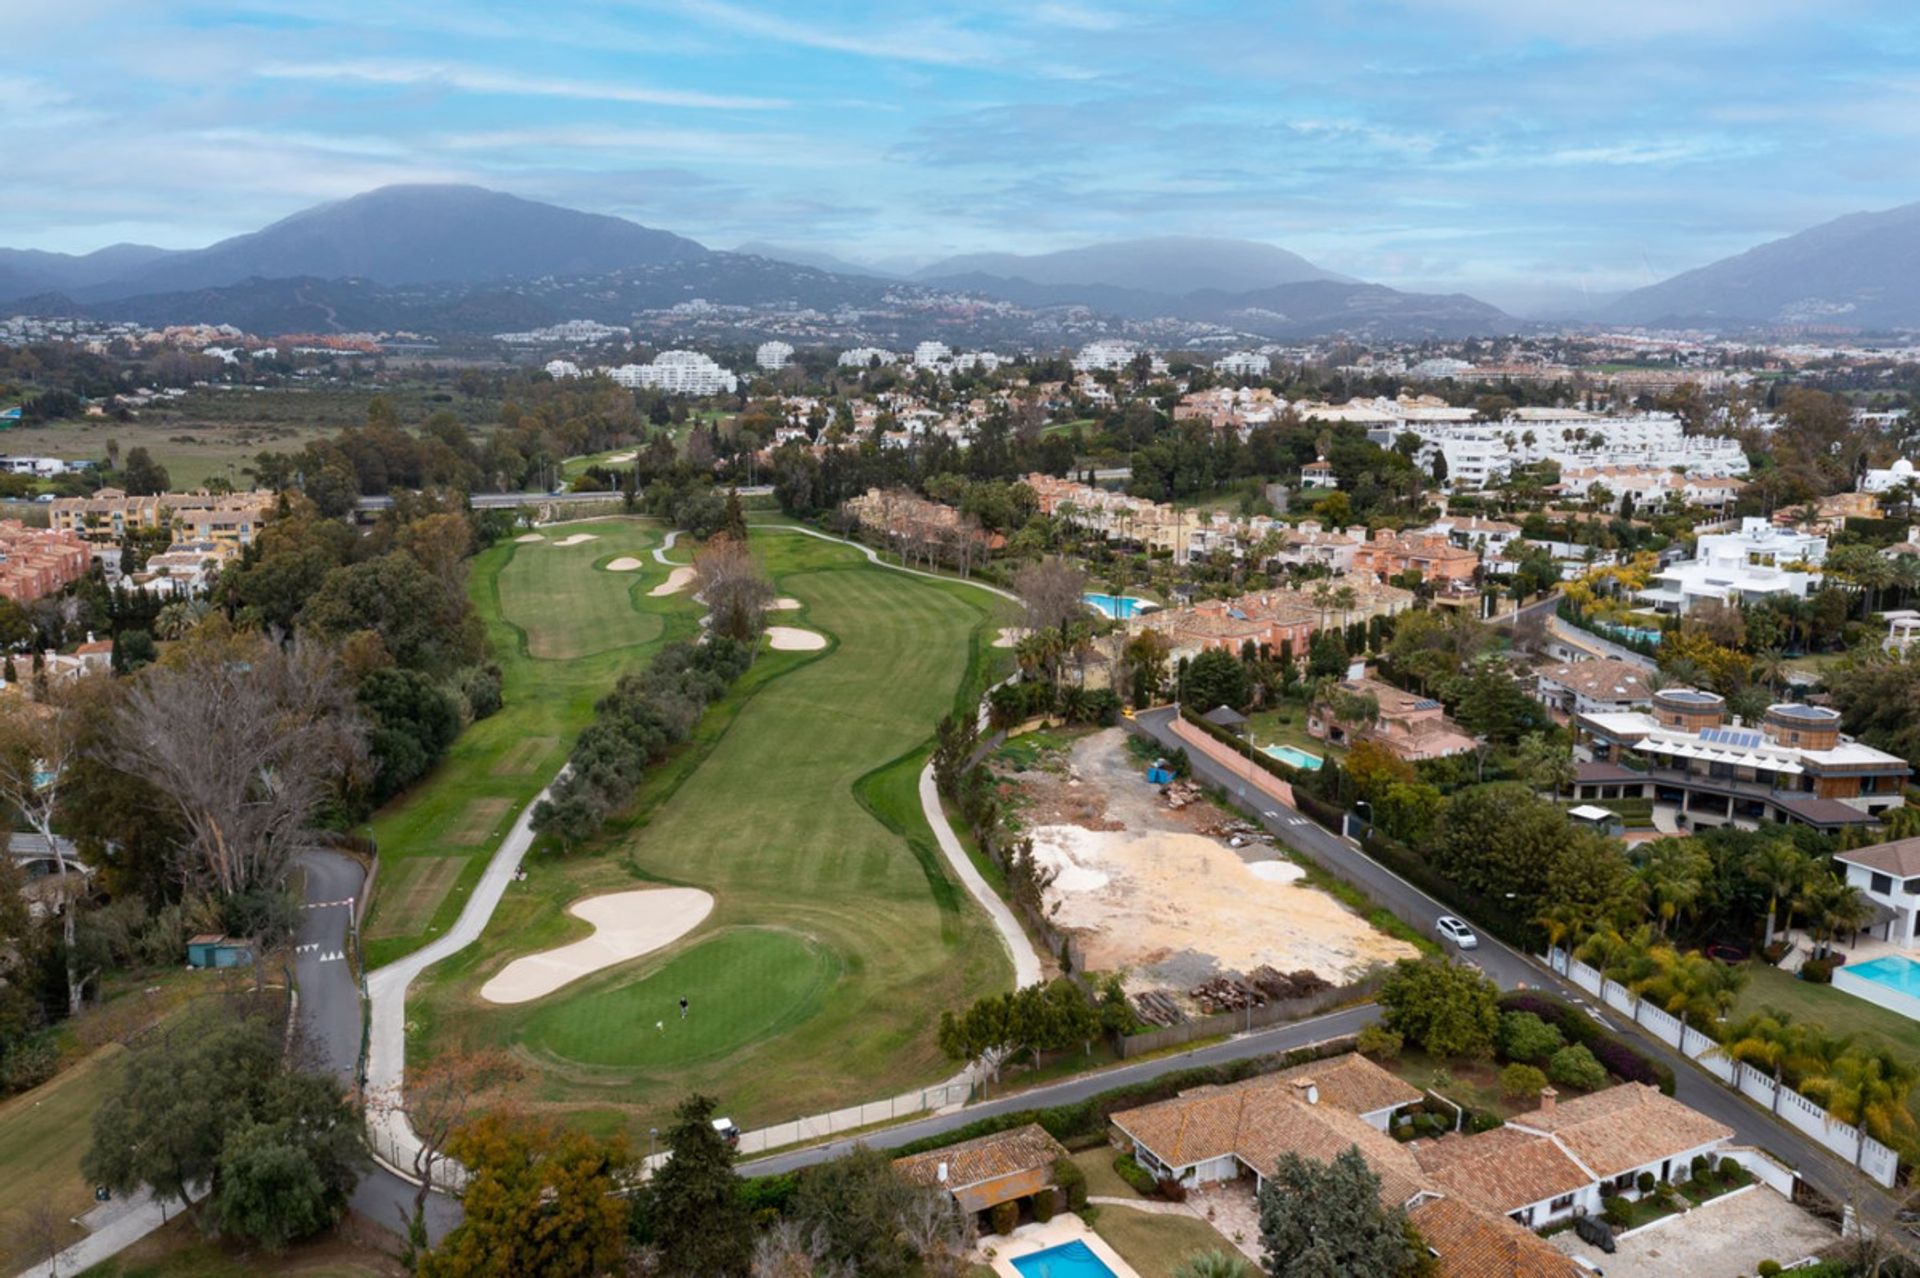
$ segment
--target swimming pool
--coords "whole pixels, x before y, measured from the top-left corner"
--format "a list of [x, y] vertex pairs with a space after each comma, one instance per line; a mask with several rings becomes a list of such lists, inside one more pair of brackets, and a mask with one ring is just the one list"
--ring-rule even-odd
[[1264, 753], [1281, 762], [1302, 770], [1313, 771], [1320, 769], [1323, 764], [1323, 758], [1288, 745], [1270, 745], [1261, 748]]
[[1130, 596], [1117, 596], [1087, 591], [1082, 598], [1088, 605], [1110, 619], [1129, 619], [1141, 612], [1144, 606], [1150, 606], [1150, 601]]
[[1113, 1272], [1083, 1241], [1077, 1240], [1012, 1260], [1013, 1266], [1025, 1278], [1116, 1278]]
[[1832, 983], [1842, 991], [1920, 1021], [1920, 963], [1901, 955], [1892, 955], [1857, 964], [1847, 964], [1833, 970]]

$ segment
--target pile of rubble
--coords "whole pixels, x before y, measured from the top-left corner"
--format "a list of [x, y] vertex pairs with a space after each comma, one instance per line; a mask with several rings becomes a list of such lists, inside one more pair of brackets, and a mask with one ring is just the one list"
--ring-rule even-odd
[[1311, 970], [1302, 969], [1286, 975], [1264, 964], [1249, 973], [1247, 979], [1267, 997], [1276, 1001], [1304, 998], [1331, 988], [1331, 983]]
[[1201, 786], [1190, 780], [1176, 780], [1162, 788], [1161, 794], [1169, 808], [1178, 811], [1203, 800], [1205, 796]]
[[1265, 1006], [1268, 1000], [1261, 991], [1236, 976], [1213, 977], [1192, 988], [1188, 994], [1210, 1013], [1243, 1010], [1247, 1008]]

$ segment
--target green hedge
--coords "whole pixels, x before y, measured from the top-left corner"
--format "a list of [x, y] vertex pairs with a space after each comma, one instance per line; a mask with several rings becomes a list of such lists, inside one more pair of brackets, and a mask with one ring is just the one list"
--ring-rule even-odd
[[1157, 1178], [1139, 1163], [1131, 1154], [1122, 1153], [1113, 1160], [1113, 1169], [1131, 1188], [1144, 1197], [1156, 1197], [1158, 1190]]

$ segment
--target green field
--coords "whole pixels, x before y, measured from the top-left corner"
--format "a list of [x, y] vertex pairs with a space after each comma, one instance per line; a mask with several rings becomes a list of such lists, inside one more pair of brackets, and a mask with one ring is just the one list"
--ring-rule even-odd
[[[868, 564], [854, 549], [761, 528], [752, 541], [781, 594], [798, 597], [805, 609], [778, 620], [827, 633], [833, 645], [824, 651], [765, 653], [725, 700], [708, 710], [691, 743], [646, 779], [636, 802], [595, 849], [565, 855], [537, 846], [526, 883], [511, 888], [480, 943], [429, 972], [409, 1000], [415, 1055], [505, 1042], [540, 1068], [535, 1104], [641, 1132], [693, 1087], [713, 1093], [743, 1126], [795, 1117], [936, 1082], [955, 1071], [931, 1041], [940, 1011], [1008, 982], [1009, 963], [991, 928], [948, 875], [918, 807], [916, 784], [933, 722], [956, 704], [969, 704], [1007, 655], [987, 643], [1004, 618], [990, 595], [958, 584], [919, 580]], [[666, 951], [586, 979], [525, 1007], [497, 1007], [477, 999], [478, 986], [513, 957], [577, 939], [588, 928], [563, 910], [580, 896], [652, 882], [694, 885], [715, 893], [716, 907], [706, 924]], [[693, 1004], [688, 1023], [677, 1021], [680, 995]]]
[[[503, 710], [465, 729], [435, 773], [376, 815], [371, 830], [380, 847], [381, 867], [366, 933], [368, 966], [377, 967], [420, 947], [453, 921], [504, 829], [562, 766], [573, 739], [591, 718], [593, 704], [623, 672], [639, 669], [665, 640], [695, 635], [700, 607], [685, 593], [658, 598], [647, 595], [669, 571], [650, 557], [660, 532], [634, 520], [603, 520], [546, 530], [546, 542], [498, 544], [476, 556], [468, 585], [504, 675]], [[613, 573], [600, 565], [622, 555], [643, 560], [642, 571]], [[563, 549], [552, 542], [583, 532], [596, 539]]]
[[[91, 1141], [93, 1115], [117, 1082], [125, 1049], [120, 1044], [108, 1044], [46, 1083], [0, 1105], [0, 1270], [11, 1274], [35, 1260], [16, 1233], [22, 1222], [21, 1213], [45, 1207], [61, 1222], [94, 1206], [87, 1183], [80, 1173], [80, 1161]], [[76, 1227], [63, 1230], [63, 1245], [77, 1241], [84, 1233]]]
[[1177, 1267], [1196, 1252], [1213, 1251], [1236, 1254], [1233, 1244], [1213, 1226], [1193, 1216], [1154, 1213], [1113, 1205], [1102, 1205], [1093, 1228], [1142, 1278], [1170, 1278]]
[[[1851, 1036], [1857, 1045], [1870, 1048], [1885, 1047], [1906, 1061], [1910, 1067], [1920, 1068], [1920, 1024], [1828, 985], [1805, 982], [1790, 974], [1760, 962], [1750, 962], [1746, 968], [1748, 979], [1727, 1019], [1733, 1022], [1764, 1009], [1790, 1013], [1795, 1021], [1821, 1024], [1831, 1034]], [[1920, 1120], [1920, 1088], [1909, 1096], [1909, 1108]]]

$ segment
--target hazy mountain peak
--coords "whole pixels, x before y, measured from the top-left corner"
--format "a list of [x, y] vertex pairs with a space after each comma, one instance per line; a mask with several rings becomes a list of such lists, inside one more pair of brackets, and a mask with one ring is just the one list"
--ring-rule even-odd
[[1307, 281], [1344, 279], [1287, 250], [1263, 242], [1188, 235], [1174, 235], [1104, 242], [1045, 254], [979, 253], [952, 257], [930, 264], [914, 274], [916, 279], [935, 280], [959, 276], [994, 276], [1045, 285], [1100, 286], [1179, 296], [1206, 290], [1242, 292]]

